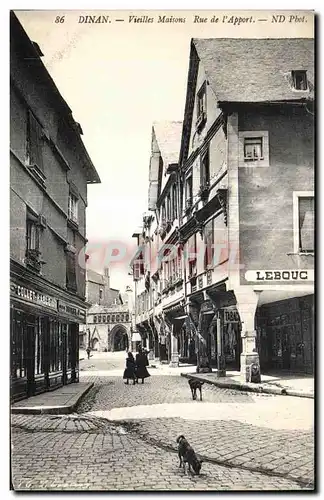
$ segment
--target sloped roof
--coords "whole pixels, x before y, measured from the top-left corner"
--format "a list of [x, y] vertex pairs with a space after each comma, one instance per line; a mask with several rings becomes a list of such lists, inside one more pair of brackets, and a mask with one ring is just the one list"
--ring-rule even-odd
[[[197, 51], [198, 56], [203, 65], [208, 80], [219, 102], [259, 102], [306, 99], [314, 98], [314, 40], [305, 38], [269, 39], [224, 39], [193, 39], [193, 43]], [[292, 70], [306, 70], [310, 89], [306, 91], [297, 91], [292, 88], [289, 78]]]
[[12, 52], [24, 57], [32, 60], [34, 75], [35, 73], [35, 81], [45, 89], [50, 98], [55, 99], [56, 108], [57, 112], [66, 116], [70, 128], [76, 141], [76, 144], [82, 156], [82, 163], [86, 171], [86, 178], [89, 183], [101, 183], [100, 177], [94, 166], [82, 139], [79, 133], [82, 133], [81, 127], [73, 118], [71, 109], [63, 98], [50, 74], [41, 59], [43, 55], [38, 44], [30, 39], [18, 18], [14, 12], [10, 10], [10, 48]]
[[160, 122], [154, 122], [153, 127], [156, 139], [158, 144], [165, 168], [170, 164], [174, 163], [178, 163], [179, 157], [181, 139], [182, 129], [182, 121], [162, 121]]
[[86, 274], [86, 280], [91, 282], [104, 285], [105, 284], [104, 277], [104, 276], [90, 269], [87, 269]]

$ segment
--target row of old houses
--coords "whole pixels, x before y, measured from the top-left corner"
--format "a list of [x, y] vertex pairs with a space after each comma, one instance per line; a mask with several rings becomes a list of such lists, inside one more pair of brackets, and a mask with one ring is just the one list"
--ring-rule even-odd
[[147, 212], [133, 236], [137, 241], [137, 250], [131, 262], [135, 292], [135, 327], [151, 356], [176, 366], [182, 361], [197, 364], [197, 371], [209, 371], [215, 366], [220, 377], [229, 369], [240, 370], [244, 378], [250, 379], [252, 366], [258, 381], [261, 372], [279, 370], [313, 373], [314, 365], [314, 41], [310, 39], [192, 39], [191, 46], [183, 122], [154, 123], [152, 129]]
[[79, 324], [86, 322], [86, 312], [89, 305], [85, 299], [86, 265], [79, 258], [86, 243], [86, 221], [87, 193], [88, 185], [100, 183], [100, 179], [83, 143], [81, 126], [73, 118], [71, 109], [64, 100], [42, 61], [43, 55], [39, 46], [29, 38], [15, 14], [11, 11], [10, 16], [10, 271], [11, 395], [13, 399], [19, 399], [77, 381], [79, 377]]

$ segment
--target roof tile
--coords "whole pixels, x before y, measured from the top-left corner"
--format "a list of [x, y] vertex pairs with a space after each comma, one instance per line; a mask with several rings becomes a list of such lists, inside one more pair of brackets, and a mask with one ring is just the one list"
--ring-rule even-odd
[[[196, 48], [200, 60], [206, 72], [207, 78], [219, 102], [259, 102], [306, 99], [314, 99], [314, 40], [305, 38], [285, 39], [245, 39], [219, 38], [217, 39], [193, 39], [193, 43]], [[297, 91], [292, 88], [290, 81], [291, 70], [306, 70], [310, 89], [306, 91]]]

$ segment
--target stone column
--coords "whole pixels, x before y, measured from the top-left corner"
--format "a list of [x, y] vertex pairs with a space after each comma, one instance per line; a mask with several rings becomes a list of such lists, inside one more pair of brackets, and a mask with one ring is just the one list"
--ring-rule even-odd
[[[241, 377], [245, 382], [249, 381], [249, 374], [251, 365], [257, 365], [260, 374], [259, 355], [256, 348], [256, 345], [255, 314], [259, 298], [259, 292], [256, 292], [247, 286], [246, 289], [235, 291], [237, 302], [237, 307], [240, 317], [242, 325], [242, 330], [241, 334], [242, 340], [242, 352], [240, 358], [240, 369]], [[255, 381], [261, 381], [260, 377], [257, 377]]]
[[221, 308], [217, 312], [216, 328], [217, 348], [217, 370], [216, 375], [218, 378], [226, 376], [226, 367], [224, 351], [224, 335], [223, 331], [224, 327], [224, 317], [223, 319], [224, 312]]
[[210, 366], [209, 361], [207, 350], [207, 341], [206, 336], [208, 335], [208, 331], [206, 329], [206, 320], [204, 316], [203, 312], [200, 312], [198, 325], [197, 330], [198, 347], [197, 358], [197, 366], [196, 373], [207, 373], [212, 371]]
[[178, 344], [178, 340], [176, 336], [174, 334], [174, 326], [172, 323], [171, 330], [171, 358], [169, 366], [172, 367], [178, 367], [179, 365], [179, 361]]

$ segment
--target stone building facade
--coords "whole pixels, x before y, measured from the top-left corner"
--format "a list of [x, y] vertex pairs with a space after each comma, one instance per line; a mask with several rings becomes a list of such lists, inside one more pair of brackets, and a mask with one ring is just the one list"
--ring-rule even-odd
[[81, 139], [82, 127], [73, 119], [71, 110], [63, 99], [41, 60], [43, 55], [37, 43], [30, 40], [16, 16], [11, 11], [10, 18], [10, 231], [10, 268], [11, 392], [12, 398], [17, 399], [32, 395], [68, 383], [78, 381], [78, 338], [79, 324], [85, 322], [87, 304], [85, 300], [85, 263], [78, 259], [86, 243], [86, 228], [87, 184], [99, 183], [100, 179]]
[[[174, 239], [166, 240], [179, 245], [174, 257], [180, 256], [183, 290], [179, 290], [179, 309], [175, 310], [169, 329], [171, 353], [170, 360], [193, 355], [193, 339], [198, 371], [209, 371], [214, 366], [221, 377], [229, 367], [240, 371], [246, 380], [250, 379], [252, 366], [258, 380], [260, 370], [284, 370], [313, 373], [314, 365], [314, 82], [314, 39], [193, 39], [191, 46], [183, 127], [178, 159], [171, 169], [177, 176], [179, 215]], [[164, 293], [168, 297], [175, 288], [168, 283]], [[171, 259], [167, 267], [175, 269]]]

